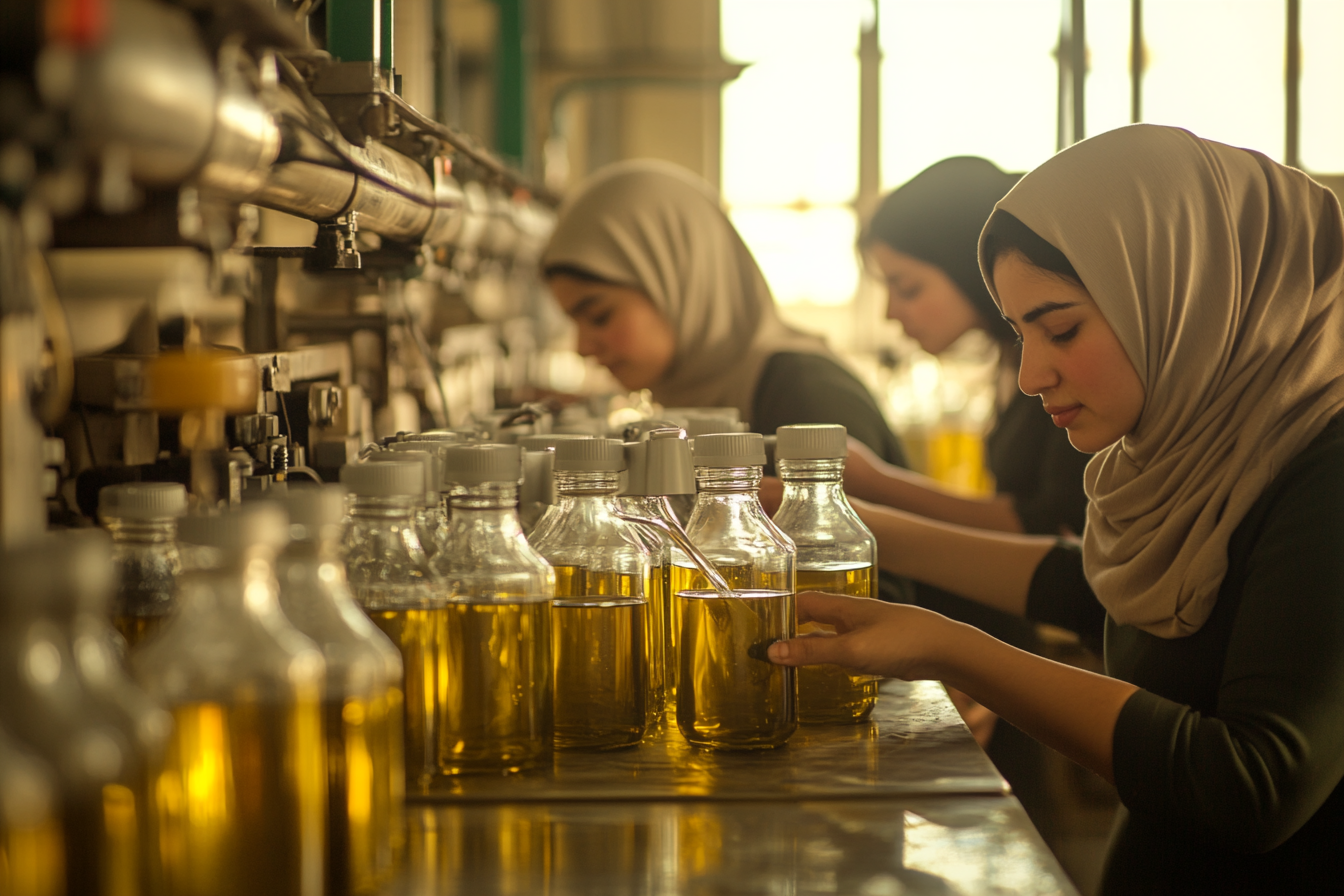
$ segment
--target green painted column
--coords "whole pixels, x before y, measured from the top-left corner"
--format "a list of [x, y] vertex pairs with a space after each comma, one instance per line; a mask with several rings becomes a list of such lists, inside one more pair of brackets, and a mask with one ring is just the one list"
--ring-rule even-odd
[[496, 65], [496, 152], [514, 165], [521, 167], [524, 160], [528, 127], [527, 81], [528, 61], [526, 49], [527, 29], [527, 0], [494, 0], [498, 10], [498, 31]]
[[[383, 15], [384, 5], [390, 11], [391, 0], [327, 0], [327, 51], [342, 62], [373, 62], [385, 68], [391, 66], [391, 17]], [[383, 47], [387, 47], [385, 59]]]

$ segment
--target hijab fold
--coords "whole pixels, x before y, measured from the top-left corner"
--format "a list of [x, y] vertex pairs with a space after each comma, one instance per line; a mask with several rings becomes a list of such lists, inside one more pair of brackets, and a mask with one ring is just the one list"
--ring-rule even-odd
[[766, 281], [710, 186], [688, 171], [666, 162], [639, 160], [613, 164], [592, 175], [561, 207], [555, 229], [541, 260], [543, 269], [566, 265], [645, 293], [675, 330], [675, 355], [663, 379], [651, 388], [654, 399], [665, 406], [734, 407], [749, 421], [757, 383], [769, 357], [782, 351], [830, 356], [823, 340], [789, 327], [780, 317]]
[[[1208, 141], [1176, 128], [1134, 124], [1078, 143], [1031, 172], [998, 204], [1065, 254], [1114, 331], [1145, 388], [1145, 404], [1135, 430], [1094, 456], [1084, 473], [1089, 505], [1083, 548], [1085, 574], [1113, 620], [1168, 639], [1198, 632], [1211, 613], [1227, 568], [1229, 538], [1266, 487], [1344, 406], [1344, 222], [1335, 195], [1300, 171], [1277, 164], [1261, 154]], [[981, 242], [981, 268], [992, 293], [994, 289]]]

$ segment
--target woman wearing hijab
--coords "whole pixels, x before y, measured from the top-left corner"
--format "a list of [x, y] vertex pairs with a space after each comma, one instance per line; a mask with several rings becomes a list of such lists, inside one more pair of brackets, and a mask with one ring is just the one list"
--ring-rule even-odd
[[[840, 636], [774, 644], [770, 658], [790, 665], [825, 661], [905, 679], [940, 677], [1115, 784], [1125, 807], [1114, 833], [1102, 887], [1104, 893], [1336, 893], [1344, 870], [1344, 570], [1344, 224], [1336, 197], [1302, 173], [1252, 152], [1206, 141], [1178, 129], [1137, 124], [1076, 144], [1026, 176], [998, 205], [980, 242], [981, 268], [997, 302], [1024, 342], [1020, 380], [1079, 449], [1094, 454], [1085, 474], [1090, 505], [1080, 553], [1062, 542], [933, 524], [870, 506], [864, 515], [884, 546], [883, 562], [1006, 610], [1058, 624], [1104, 627], [1108, 676], [1094, 675], [1023, 653], [927, 611], [821, 595], [799, 595], [798, 617], [835, 624]], [[1100, 602], [1094, 617], [1076, 612], [1080, 592]]]
[[627, 390], [648, 389], [663, 406], [732, 407], [758, 432], [773, 433], [778, 426], [807, 423], [839, 423], [887, 464], [905, 464], [901, 447], [867, 389], [837, 361], [820, 338], [797, 331], [783, 322], [761, 272], [709, 186], [686, 170], [660, 161], [632, 161], [610, 165], [594, 175], [562, 206], [553, 235], [542, 257], [542, 269], [555, 298], [578, 326], [578, 351], [606, 366]]
[[985, 332], [999, 347], [1001, 376], [996, 420], [985, 441], [987, 467], [994, 477], [997, 494], [988, 498], [965, 497], [913, 472], [873, 462], [862, 450], [855, 451], [846, 473], [846, 487], [856, 497], [948, 522], [1000, 531], [1051, 534], [1082, 531], [1087, 501], [1082, 484], [1087, 456], [1070, 447], [1066, 433], [1053, 426], [1035, 399], [1018, 391], [1012, 382], [1019, 361], [1015, 333], [1002, 317], [981, 278], [976, 251], [980, 233], [994, 206], [1019, 179], [981, 158], [955, 156], [932, 165], [884, 198], [861, 237], [860, 246], [870, 265], [882, 275], [888, 290], [887, 318], [897, 320], [928, 354], [939, 355], [972, 328]]

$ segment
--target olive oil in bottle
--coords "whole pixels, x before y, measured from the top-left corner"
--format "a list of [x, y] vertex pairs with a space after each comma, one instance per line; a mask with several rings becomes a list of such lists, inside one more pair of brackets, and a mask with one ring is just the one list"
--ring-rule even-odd
[[735, 599], [724, 598], [715, 591], [680, 591], [676, 597], [682, 622], [677, 721], [683, 735], [691, 744], [722, 749], [766, 749], [781, 746], [796, 729], [796, 669], [772, 664], [764, 654], [770, 643], [794, 636], [794, 595], [789, 592], [743, 589]]
[[5, 797], [0, 802], [0, 893], [30, 896], [60, 896], [65, 893], [65, 851], [58, 792], [51, 770], [35, 756], [22, 749], [0, 728], [0, 793]]
[[560, 501], [533, 534], [532, 545], [555, 567], [556, 599], [553, 609], [553, 654], [555, 693], [555, 745], [557, 749], [611, 749], [639, 744], [656, 715], [649, 706], [662, 698], [650, 688], [651, 669], [662, 670], [662, 654], [647, 599], [650, 569], [648, 548], [638, 531], [617, 516], [619, 475], [626, 465], [623, 443], [605, 438], [561, 441], [555, 449], [554, 475]]
[[439, 579], [424, 629], [439, 636], [439, 672], [435, 702], [437, 774], [510, 773], [532, 768], [549, 759], [553, 736], [551, 602], [556, 584], [553, 570], [523, 537], [517, 509], [522, 454], [516, 445], [474, 444], [444, 448], [444, 481], [451, 484], [449, 525], [442, 547], [432, 562]]
[[[840, 425], [790, 425], [777, 429], [776, 463], [785, 490], [774, 521], [796, 543], [798, 554], [797, 589], [868, 598], [875, 597], [876, 540], [853, 510], [843, 490], [842, 477], [848, 449], [845, 427]], [[805, 724], [859, 723], [867, 719], [877, 700], [878, 677], [851, 673], [831, 664], [799, 667], [799, 720]], [[815, 623], [805, 623], [800, 633], [828, 628]]]
[[762, 436], [753, 432], [698, 435], [692, 450], [699, 493], [685, 532], [740, 598], [722, 598], [680, 550], [674, 550], [672, 576], [677, 664], [677, 726], [689, 743], [721, 749], [761, 749], [781, 746], [797, 727], [797, 677], [793, 670], [770, 663], [764, 652], [773, 641], [794, 636], [796, 628], [794, 609], [794, 545], [770, 522], [759, 502], [757, 492], [765, 460]]
[[111, 609], [112, 622], [131, 650], [160, 629], [172, 609], [177, 576], [181, 573], [181, 557], [176, 541], [177, 519], [188, 509], [185, 487], [176, 483], [136, 482], [106, 486], [99, 492], [99, 517], [113, 539], [113, 554], [117, 572], [117, 583]]

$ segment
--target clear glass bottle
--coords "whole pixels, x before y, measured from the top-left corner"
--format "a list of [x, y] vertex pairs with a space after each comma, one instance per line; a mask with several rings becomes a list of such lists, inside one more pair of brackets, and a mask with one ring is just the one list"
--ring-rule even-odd
[[327, 662], [323, 720], [327, 751], [328, 821], [327, 894], [372, 894], [391, 878], [404, 844], [403, 668], [399, 651], [356, 605], [348, 588], [340, 544], [346, 490], [333, 486], [289, 488], [284, 504], [289, 516], [290, 541], [277, 563], [280, 607], [293, 625], [317, 644]]
[[[65, 879], [68, 892], [101, 896], [131, 892], [154, 892], [155, 872], [148, 860], [145, 833], [151, 813], [151, 784], [147, 776], [150, 761], [138, 732], [121, 707], [86, 685], [91, 663], [82, 672], [75, 638], [70, 626], [71, 609], [94, 595], [103, 613], [112, 587], [111, 541], [101, 532], [85, 531], [45, 535], [0, 557], [0, 672], [0, 726], [53, 765], [59, 784], [65, 855]], [[109, 674], [117, 668], [116, 662], [106, 662], [102, 671]]]
[[242, 896], [262, 892], [314, 896], [324, 893], [327, 795], [321, 704], [324, 686], [324, 660], [318, 647], [289, 623], [279, 608], [274, 559], [287, 540], [287, 518], [279, 505], [260, 501], [216, 516], [184, 516], [178, 528], [184, 556], [178, 610], [157, 637], [132, 656], [132, 669], [147, 691], [170, 709], [175, 725], [156, 786], [164, 870], [170, 894], [185, 896]]
[[517, 445], [477, 444], [447, 447], [444, 452], [445, 481], [452, 483], [450, 526], [444, 549], [434, 558], [434, 570], [442, 579], [433, 607], [437, 625], [444, 634], [443, 681], [438, 708], [438, 769], [445, 776], [473, 772], [511, 772], [536, 766], [550, 755], [553, 737], [551, 631], [555, 577], [550, 565], [531, 548], [522, 532], [516, 511], [522, 459]]
[[178, 483], [145, 482], [116, 484], [102, 488], [99, 493], [99, 518], [112, 537], [118, 581], [111, 609], [111, 620], [131, 650], [159, 628], [167, 618], [173, 605], [177, 577], [181, 570], [181, 559], [176, 540], [177, 520], [187, 509], [186, 488]]
[[[773, 522], [792, 538], [797, 548], [797, 589], [869, 598], [877, 597], [876, 539], [851, 507], [843, 489], [842, 477], [848, 450], [845, 427], [838, 425], [820, 424], [785, 426], [777, 430], [776, 467], [784, 485], [782, 501]], [[879, 678], [869, 675], [851, 675], [835, 665], [799, 667], [799, 721], [804, 724], [851, 723], [866, 721], [876, 702]], [[799, 634], [831, 627], [808, 622], [799, 628]]]
[[65, 849], [61, 821], [59, 795], [53, 771], [36, 756], [25, 750], [0, 728], [0, 893], [28, 896], [62, 896], [65, 892]]
[[437, 552], [446, 534], [447, 510], [442, 480], [442, 449], [448, 442], [422, 439], [418, 437], [389, 445], [389, 453], [394, 456], [403, 455], [420, 459], [425, 465], [425, 495], [422, 506], [417, 512], [417, 528], [427, 555], [431, 557]]
[[[671, 505], [671, 499], [695, 495], [695, 482], [689, 444], [683, 431], [677, 428], [661, 428], [644, 433], [643, 440], [625, 444], [627, 472], [625, 489], [618, 502], [622, 509], [636, 516], [663, 520], [671, 524], [681, 525]], [[639, 526], [638, 531], [649, 549], [651, 567], [649, 592], [650, 612], [662, 656], [661, 668], [652, 667], [653, 690], [662, 694], [662, 704], [655, 714], [660, 721], [675, 717], [675, 633], [672, 627], [672, 543], [660, 529]]]
[[523, 452], [522, 457], [523, 472], [519, 496], [519, 518], [525, 534], [531, 537], [538, 529], [558, 500], [553, 472], [556, 445], [564, 441], [591, 439], [591, 435], [567, 433], [550, 433], [520, 437], [517, 443]]
[[555, 748], [560, 749], [611, 749], [640, 743], [664, 698], [661, 689], [653, 690], [654, 672], [661, 686], [662, 642], [649, 603], [650, 556], [641, 536], [631, 524], [617, 517], [620, 474], [626, 468], [624, 446], [619, 440], [593, 438], [560, 442], [555, 449], [554, 474], [560, 499], [544, 531], [535, 532], [529, 543], [554, 568], [556, 585], [552, 613]]
[[676, 597], [672, 622], [677, 634], [677, 724], [685, 739], [694, 744], [722, 749], [760, 749], [781, 746], [797, 727], [797, 687], [795, 669], [770, 664], [763, 651], [770, 641], [795, 634], [795, 546], [770, 520], [759, 503], [758, 490], [765, 461], [763, 437], [755, 433], [701, 434], [691, 445], [699, 494], [686, 530], [689, 538], [717, 568], [740, 599], [723, 599], [680, 550], [673, 548], [672, 590]]
[[423, 491], [423, 464], [412, 461], [349, 464], [341, 469], [341, 483], [350, 491], [344, 547], [349, 584], [356, 602], [399, 649], [403, 662], [404, 744], [407, 780], [422, 788], [428, 785], [436, 770], [436, 712], [442, 661], [443, 633], [431, 611], [434, 577], [416, 531], [414, 513]]

